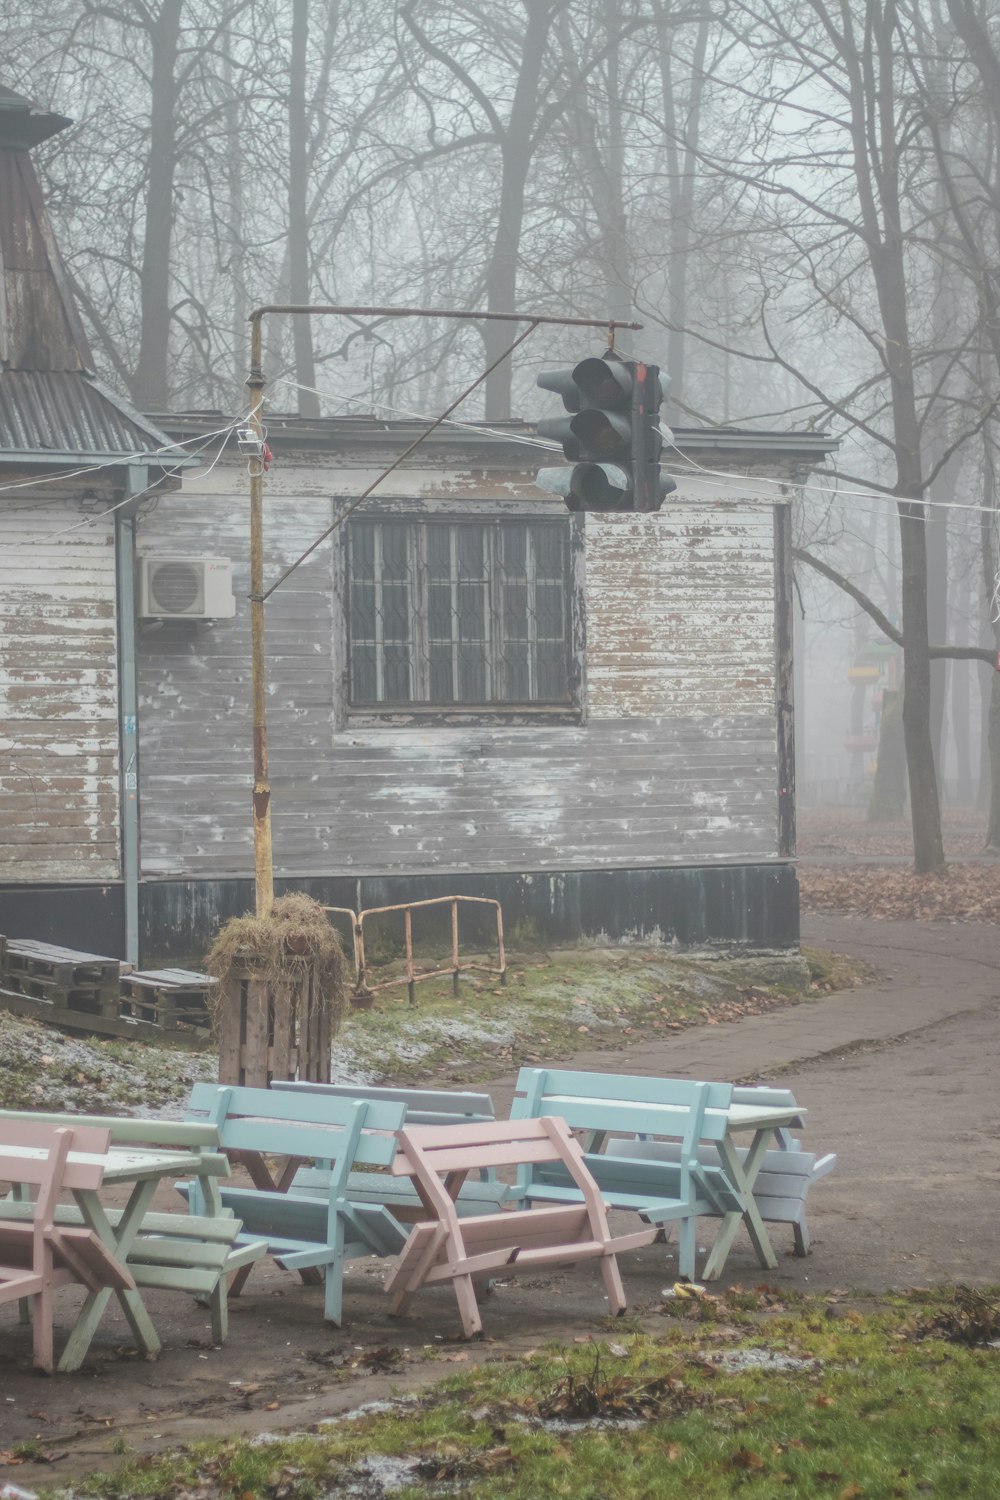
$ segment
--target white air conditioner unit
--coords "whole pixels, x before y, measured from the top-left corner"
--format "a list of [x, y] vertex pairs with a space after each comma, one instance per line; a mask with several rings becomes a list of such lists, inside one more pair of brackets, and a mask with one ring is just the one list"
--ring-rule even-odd
[[235, 614], [235, 601], [232, 590], [232, 563], [227, 559], [199, 556], [146, 556], [140, 558], [140, 616], [153, 619], [189, 619], [232, 618]]

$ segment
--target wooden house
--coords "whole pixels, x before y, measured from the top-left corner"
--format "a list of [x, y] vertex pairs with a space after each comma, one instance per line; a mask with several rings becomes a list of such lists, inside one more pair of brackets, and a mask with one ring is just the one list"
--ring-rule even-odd
[[[540, 457], [525, 423], [440, 429], [347, 517], [347, 508], [418, 433], [419, 423], [363, 417], [312, 421], [269, 414], [265, 520], [267, 583], [275, 582], [339, 516], [346, 519], [271, 596], [265, 615], [275, 880], [353, 909], [456, 892], [500, 898], [508, 927], [549, 940], [580, 935], [762, 949], [796, 945], [789, 506], [796, 482], [834, 446], [825, 435], [717, 429], [676, 433], [678, 490], [657, 515], [573, 515], [533, 484]], [[33, 172], [29, 150], [69, 122], [0, 89], [0, 932], [151, 961], [203, 954], [221, 918], [253, 906], [247, 462], [234, 439], [212, 469], [196, 475], [172, 442], [196, 448], [233, 416], [141, 416], [98, 380]]]
[[[507, 922], [550, 939], [580, 934], [767, 949], [797, 944], [791, 679], [790, 504], [795, 482], [833, 446], [825, 435], [688, 430], [675, 434], [677, 491], [656, 515], [575, 515], [532, 483], [540, 461], [526, 423], [436, 432], [273, 592], [266, 606], [267, 697], [276, 887], [295, 886], [353, 910], [455, 892], [500, 898]], [[208, 942], [218, 918], [253, 906], [247, 461], [234, 448], [203, 481], [196, 476], [139, 525], [139, 568], [231, 566], [236, 615], [179, 617], [146, 598], [137, 644], [141, 733], [143, 949], [180, 958]], [[265, 480], [265, 587], [270, 587], [418, 434], [419, 423], [362, 417], [314, 420], [268, 416], [273, 465]], [[191, 440], [220, 421], [210, 415], [156, 418], [174, 438]]]

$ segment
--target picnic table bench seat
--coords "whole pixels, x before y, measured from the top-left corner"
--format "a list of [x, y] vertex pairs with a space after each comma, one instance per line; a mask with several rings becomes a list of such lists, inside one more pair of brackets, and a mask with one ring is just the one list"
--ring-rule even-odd
[[[307, 1281], [324, 1279], [324, 1316], [335, 1325], [342, 1321], [343, 1267], [348, 1258], [395, 1255], [406, 1241], [406, 1231], [382, 1202], [353, 1197], [349, 1179], [355, 1162], [367, 1167], [388, 1167], [396, 1152], [395, 1132], [402, 1126], [405, 1110], [403, 1104], [207, 1083], [195, 1085], [188, 1103], [188, 1117], [212, 1123], [218, 1130], [223, 1149], [249, 1172], [250, 1185], [227, 1183], [221, 1190], [222, 1202], [244, 1223], [240, 1241], [264, 1239], [269, 1256]], [[306, 1192], [295, 1186], [296, 1175], [307, 1162], [321, 1162], [322, 1179]], [[196, 1183], [178, 1184], [194, 1213], [200, 1209]], [[252, 1266], [236, 1272], [229, 1294], [238, 1295]], [[271, 1168], [268, 1158], [282, 1158], [279, 1168]]]
[[[452, 1284], [466, 1337], [471, 1338], [482, 1330], [475, 1286], [497, 1272], [507, 1275], [523, 1270], [597, 1260], [612, 1314], [620, 1314], [627, 1306], [616, 1257], [619, 1251], [647, 1245], [656, 1235], [655, 1227], [624, 1235], [611, 1233], [603, 1199], [587, 1170], [582, 1149], [563, 1120], [553, 1118], [535, 1118], [454, 1126], [404, 1126], [399, 1133], [399, 1150], [390, 1170], [413, 1178], [425, 1207], [425, 1218], [413, 1226], [397, 1265], [387, 1278], [393, 1316], [405, 1312], [414, 1294], [426, 1285]], [[541, 1207], [511, 1208], [487, 1215], [460, 1216], [454, 1200], [467, 1173], [489, 1167], [514, 1169], [557, 1161], [577, 1191], [576, 1201]]]
[[[266, 1240], [239, 1242], [242, 1225], [229, 1209], [217, 1216], [197, 1216], [182, 1212], [148, 1213], [124, 1260], [132, 1285], [141, 1289], [179, 1290], [204, 1302], [211, 1310], [213, 1343], [223, 1343], [228, 1331], [227, 1276], [267, 1254]], [[8, 1224], [32, 1221], [33, 1203], [7, 1201], [0, 1204], [0, 1237]], [[55, 1224], [63, 1229], [85, 1224], [81, 1210], [61, 1203], [55, 1211]], [[108, 1222], [117, 1230], [123, 1210], [107, 1209]]]
[[[697, 1218], [701, 1215], [743, 1212], [744, 1201], [722, 1165], [699, 1156], [699, 1142], [723, 1138], [732, 1091], [731, 1084], [554, 1069], [521, 1068], [510, 1117], [520, 1119], [550, 1115], [560, 1117], [586, 1143], [584, 1161], [608, 1208], [636, 1211], [642, 1219], [660, 1229], [678, 1223], [680, 1275], [693, 1280], [695, 1272]], [[522, 1169], [515, 1192], [520, 1203], [568, 1202], [579, 1196], [560, 1163]], [[630, 1148], [644, 1134], [670, 1137], [678, 1143], [676, 1158], [644, 1157]], [[610, 1136], [625, 1136], [612, 1155], [605, 1149]]]
[[[406, 1125], [465, 1125], [494, 1121], [495, 1115], [492, 1097], [487, 1093], [396, 1087], [276, 1080], [270, 1084], [273, 1090], [300, 1094], [403, 1104]], [[420, 1198], [412, 1181], [381, 1173], [350, 1172], [347, 1191], [353, 1202], [383, 1204], [400, 1222], [412, 1222], [424, 1214]], [[478, 1180], [464, 1182], [455, 1204], [460, 1216], [497, 1212], [509, 1195], [510, 1188], [498, 1180], [494, 1169], [486, 1167]], [[323, 1167], [302, 1167], [294, 1174], [293, 1191], [323, 1197], [329, 1192], [329, 1172]]]
[[403, 1104], [406, 1109], [406, 1125], [439, 1125], [489, 1122], [496, 1118], [491, 1096], [484, 1092], [358, 1084], [330, 1083], [301, 1080], [275, 1080], [269, 1085], [275, 1091]]
[[[753, 1197], [762, 1218], [767, 1222], [788, 1224], [792, 1226], [795, 1255], [807, 1256], [810, 1249], [810, 1236], [806, 1215], [806, 1199], [810, 1187], [836, 1167], [837, 1157], [833, 1152], [819, 1156], [805, 1150], [787, 1128], [776, 1130], [777, 1149], [766, 1151], [753, 1187]], [[678, 1163], [681, 1147], [676, 1141], [611, 1139], [606, 1144], [607, 1156], [623, 1156], [664, 1163]], [[732, 1103], [737, 1104], [757, 1104], [795, 1107], [792, 1091], [757, 1086], [733, 1088]], [[718, 1161], [713, 1145], [703, 1143], [698, 1146], [698, 1159], [704, 1166]], [[747, 1149], [736, 1147], [739, 1160], [746, 1162]]]

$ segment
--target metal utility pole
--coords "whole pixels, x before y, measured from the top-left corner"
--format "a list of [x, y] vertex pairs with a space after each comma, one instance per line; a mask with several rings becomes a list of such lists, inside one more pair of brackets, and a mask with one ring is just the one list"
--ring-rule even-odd
[[[263, 500], [264, 465], [262, 458], [251, 457], [249, 464], [250, 486], [250, 610], [251, 632], [253, 753], [253, 834], [257, 917], [269, 916], [273, 902], [273, 860], [267, 732], [265, 704]], [[263, 454], [264, 438], [262, 412], [264, 382], [262, 368], [262, 326], [260, 317], [251, 319], [251, 367], [247, 385], [250, 398], [249, 426], [254, 432]]]
[[395, 468], [471, 394], [504, 359], [540, 325], [571, 326], [607, 329], [609, 346], [613, 348], [616, 328], [639, 331], [641, 323], [509, 313], [324, 305], [267, 305], [256, 308], [249, 317], [251, 328], [251, 365], [247, 383], [250, 410], [246, 424], [260, 455], [264, 453], [262, 344], [262, 322], [264, 314], [295, 315], [333, 315], [355, 317], [429, 317], [477, 322], [494, 321], [525, 323], [531, 325], [380, 475], [265, 592], [264, 586], [263, 509], [264, 467], [263, 456], [250, 455], [250, 598], [252, 677], [253, 771], [253, 827], [257, 917], [267, 917], [273, 903], [273, 859], [265, 698], [264, 607], [267, 598], [376, 487]]

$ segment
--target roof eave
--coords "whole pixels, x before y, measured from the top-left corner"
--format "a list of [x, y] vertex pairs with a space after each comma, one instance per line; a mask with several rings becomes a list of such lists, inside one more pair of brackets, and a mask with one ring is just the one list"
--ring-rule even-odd
[[137, 466], [160, 469], [166, 474], [181, 468], [200, 467], [203, 461], [199, 457], [183, 454], [176, 457], [161, 453], [110, 454], [106, 451], [89, 453], [75, 450], [41, 452], [37, 449], [20, 450], [5, 448], [0, 451], [0, 466], [21, 468], [82, 467], [105, 470]]

